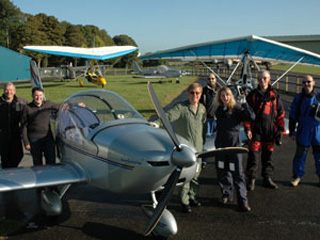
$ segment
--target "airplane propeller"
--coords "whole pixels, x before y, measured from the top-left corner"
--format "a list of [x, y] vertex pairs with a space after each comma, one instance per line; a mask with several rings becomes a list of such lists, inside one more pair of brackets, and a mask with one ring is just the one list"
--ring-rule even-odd
[[160, 104], [152, 86], [151, 82], [148, 82], [148, 90], [153, 104], [156, 111], [162, 122], [164, 127], [168, 133], [178, 151], [181, 150], [181, 147], [179, 142], [176, 136], [170, 123], [165, 115], [165, 114]]
[[171, 162], [177, 166], [175, 170], [170, 176], [167, 181], [165, 185], [158, 204], [152, 216], [146, 229], [144, 234], [147, 236], [152, 232], [157, 225], [166, 207], [169, 200], [178, 181], [183, 167], [191, 167], [195, 163], [197, 158], [210, 157], [228, 153], [244, 153], [249, 151], [246, 148], [238, 147], [221, 148], [197, 153], [192, 149], [186, 145], [180, 143], [174, 131], [161, 106], [152, 86], [151, 82], [148, 82], [148, 89], [152, 102], [159, 117], [162, 122], [164, 127], [171, 139], [175, 146], [174, 150], [172, 154]]

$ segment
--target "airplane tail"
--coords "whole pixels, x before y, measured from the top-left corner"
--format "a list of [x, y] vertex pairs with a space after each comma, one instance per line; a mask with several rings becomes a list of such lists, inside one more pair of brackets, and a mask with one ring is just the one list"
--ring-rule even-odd
[[32, 88], [36, 87], [43, 88], [43, 86], [41, 80], [41, 79], [37, 65], [35, 61], [31, 60], [30, 63], [31, 78], [31, 82]]
[[[31, 60], [30, 63], [31, 78], [31, 82], [32, 88], [37, 87], [43, 89], [43, 87], [40, 75], [39, 70], [37, 66], [37, 63], [33, 60]], [[46, 99], [44, 95], [44, 100]]]
[[132, 66], [135, 72], [140, 73], [142, 73], [142, 70], [136, 61], [133, 61], [133, 66]]

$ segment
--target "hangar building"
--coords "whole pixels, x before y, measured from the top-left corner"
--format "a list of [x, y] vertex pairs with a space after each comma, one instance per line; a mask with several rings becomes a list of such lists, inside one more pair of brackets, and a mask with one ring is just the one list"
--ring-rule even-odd
[[283, 43], [290, 45], [307, 50], [315, 53], [320, 54], [320, 35], [294, 35], [290, 36], [267, 36], [266, 38], [270, 39]]
[[4, 82], [22, 80], [30, 80], [31, 76], [30, 71], [30, 62], [31, 58], [18, 52], [9, 49], [4, 47], [0, 46], [0, 82]]

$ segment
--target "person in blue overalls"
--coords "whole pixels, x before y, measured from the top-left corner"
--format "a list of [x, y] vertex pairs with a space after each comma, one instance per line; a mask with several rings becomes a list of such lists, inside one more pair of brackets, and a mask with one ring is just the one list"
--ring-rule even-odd
[[[314, 92], [315, 81], [311, 75], [307, 75], [304, 79], [302, 92], [296, 95], [292, 103], [291, 103], [289, 119], [289, 136], [296, 141], [296, 152], [293, 161], [293, 178], [290, 184], [295, 187], [299, 185], [301, 178], [305, 175], [304, 167], [309, 147], [312, 146], [314, 159], [315, 159], [316, 173], [319, 177], [320, 182], [320, 112], [319, 108], [320, 102], [320, 92]], [[297, 130], [296, 128], [297, 122], [298, 123]]]

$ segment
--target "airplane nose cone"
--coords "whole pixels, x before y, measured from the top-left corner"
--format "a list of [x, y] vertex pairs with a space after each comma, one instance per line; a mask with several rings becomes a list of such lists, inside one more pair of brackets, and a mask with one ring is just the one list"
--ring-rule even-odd
[[173, 164], [179, 167], [189, 167], [193, 166], [196, 161], [195, 150], [186, 145], [182, 144], [181, 146], [181, 150], [178, 150], [176, 149], [173, 151], [171, 160]]

